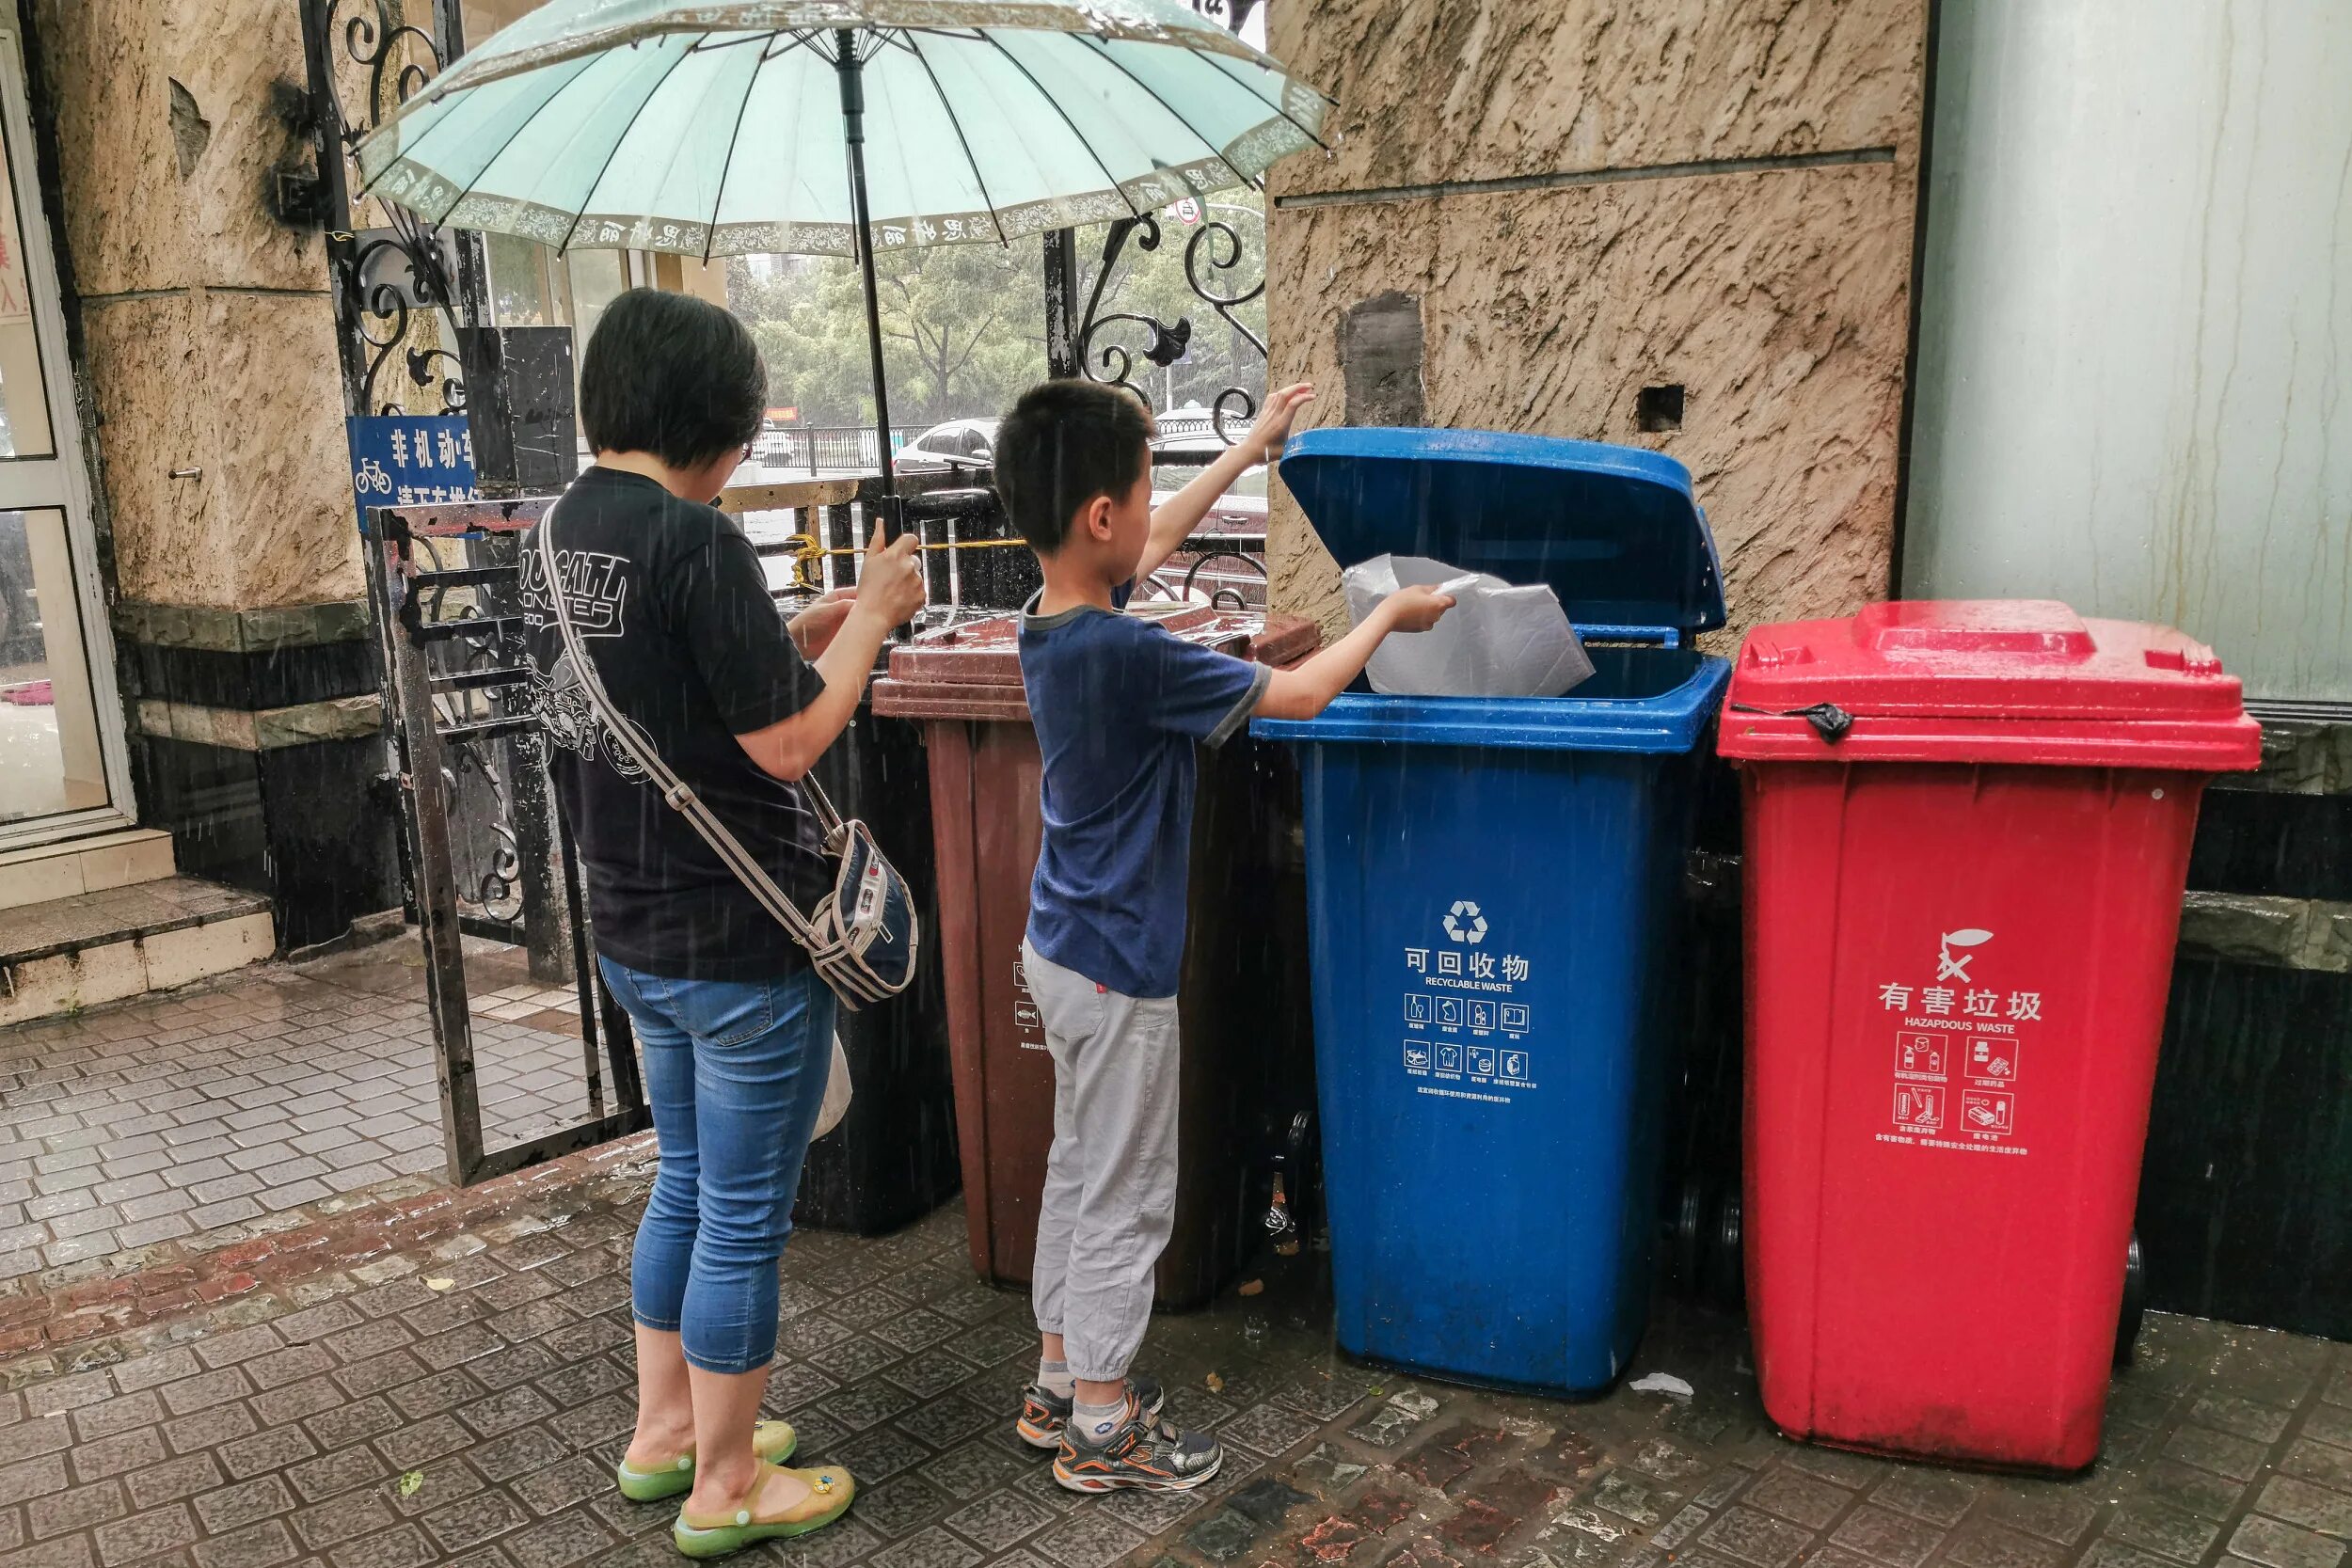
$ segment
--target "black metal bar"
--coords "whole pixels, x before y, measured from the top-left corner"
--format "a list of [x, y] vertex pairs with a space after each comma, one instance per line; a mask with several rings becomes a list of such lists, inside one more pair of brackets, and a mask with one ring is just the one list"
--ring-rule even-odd
[[908, 523], [920, 534], [926, 553], [924, 559], [927, 569], [927, 596], [931, 605], [946, 605], [955, 599], [955, 566], [953, 550], [935, 547], [948, 540], [947, 513], [927, 508], [921, 515], [908, 517]]
[[926, 519], [988, 515], [998, 510], [1001, 502], [993, 488], [963, 488], [934, 491], [902, 499], [902, 508], [908, 519]]
[[415, 573], [411, 579], [418, 590], [460, 588], [507, 582], [516, 575], [518, 568], [511, 562], [498, 564], [428, 570]]
[[472, 744], [509, 739], [536, 733], [540, 725], [534, 716], [511, 715], [494, 719], [439, 726], [437, 732], [443, 743], [450, 746]]
[[[862, 542], [857, 538], [855, 519], [850, 507], [845, 504], [822, 507], [825, 541], [829, 548], [845, 551], [854, 551]], [[841, 587], [854, 586], [858, 579], [858, 559], [853, 553], [832, 556], [834, 582]]]
[[485, 616], [471, 618], [437, 621], [420, 621], [409, 632], [411, 639], [419, 644], [481, 637], [485, 634], [503, 638], [519, 636], [524, 629], [521, 618], [510, 616]]
[[522, 946], [525, 934], [519, 922], [499, 919], [491, 916], [460, 913], [459, 926], [463, 935], [477, 937], [510, 946]]
[[1081, 372], [1077, 343], [1079, 314], [1075, 230], [1062, 229], [1046, 232], [1042, 237], [1045, 294], [1045, 352], [1049, 376], [1059, 378], [1078, 376]]
[[583, 980], [575, 990], [580, 1030], [584, 1071], [591, 1114], [600, 1118], [605, 1113], [596, 1013], [601, 995], [600, 974], [593, 983], [589, 978], [596, 968], [590, 952], [580, 886], [574, 860], [574, 846], [569, 829], [559, 811], [555, 816], [557, 849], [564, 895], [575, 972]]
[[[560, 848], [578, 965], [582, 980], [580, 990], [584, 1043], [592, 1045], [599, 1037], [596, 1020], [602, 1018], [601, 1037], [615, 1094], [623, 1115], [644, 1118], [639, 1126], [650, 1120], [629, 1019], [611, 992], [593, 956], [577, 850], [567, 824], [558, 813]], [[592, 1095], [598, 1077], [592, 1068], [590, 1077]]]
[[437, 1042], [437, 1062], [448, 1166], [453, 1183], [469, 1184], [482, 1153], [480, 1109], [468, 996], [441, 740], [432, 721], [431, 682], [419, 648], [402, 631], [413, 600], [404, 604], [405, 584], [389, 572], [385, 585], [390, 597], [392, 687], [402, 753], [402, 785], [407, 803], [406, 823], [418, 881], [417, 908], [424, 949], [428, 1004]]
[[648, 1111], [621, 1111], [525, 1142], [475, 1155], [460, 1185], [478, 1184], [641, 1132], [651, 1124]]
[[501, 689], [526, 684], [530, 678], [530, 672], [523, 668], [499, 668], [461, 672], [432, 676], [432, 689], [437, 693], [451, 693]]

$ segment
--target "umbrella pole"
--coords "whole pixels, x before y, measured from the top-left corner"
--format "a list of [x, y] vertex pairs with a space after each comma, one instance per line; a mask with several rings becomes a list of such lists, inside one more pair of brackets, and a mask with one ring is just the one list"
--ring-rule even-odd
[[848, 156], [857, 250], [860, 261], [875, 406], [882, 503], [879, 514], [886, 539], [895, 537], [898, 527], [894, 459], [890, 448], [890, 426], [878, 297], [878, 288], [864, 155], [862, 63], [858, 57], [856, 32], [847, 28], [835, 30], [836, 64]]

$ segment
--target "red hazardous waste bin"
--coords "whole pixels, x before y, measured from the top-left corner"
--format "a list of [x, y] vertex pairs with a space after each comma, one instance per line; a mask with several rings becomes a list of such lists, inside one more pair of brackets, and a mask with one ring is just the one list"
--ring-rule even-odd
[[2260, 733], [2213, 652], [2167, 628], [2082, 618], [2056, 602], [1921, 602], [1875, 605], [1852, 619], [1765, 626], [1749, 633], [1735, 667], [1719, 745], [1741, 765], [1746, 842], [1747, 1085], [1744, 1198], [1749, 1301], [1762, 1397], [1770, 1418], [1790, 1436], [1907, 1455], [2058, 1470], [2088, 1465], [2098, 1451], [2151, 1093], [2198, 800], [2211, 773], [2256, 766]]
[[[945, 974], [949, 1046], [973, 1265], [992, 1284], [1027, 1283], [1052, 1130], [1054, 1069], [1022, 969], [1021, 949], [1041, 836], [1040, 754], [1018, 665], [1018, 615], [943, 627], [897, 649], [872, 697], [876, 713], [925, 721], [941, 911], [933, 949]], [[1178, 991], [1183, 1037], [1176, 1216], [1155, 1279], [1158, 1304], [1180, 1308], [1206, 1302], [1263, 1236], [1273, 1156], [1295, 1116], [1313, 1103], [1312, 1041], [1305, 972], [1305, 888], [1296, 842], [1299, 807], [1295, 770], [1285, 748], [1239, 736], [1201, 755], [1194, 817], [1186, 953]], [[1316, 626], [1296, 617], [1152, 602], [1128, 611], [1158, 620], [1171, 634], [1280, 667], [1309, 656], [1320, 641]]]

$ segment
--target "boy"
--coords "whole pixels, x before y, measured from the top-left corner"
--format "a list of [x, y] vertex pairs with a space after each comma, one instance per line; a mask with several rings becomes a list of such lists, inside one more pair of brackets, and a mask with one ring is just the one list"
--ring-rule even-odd
[[1454, 602], [1430, 588], [1407, 588], [1384, 602], [1350, 635], [1291, 671], [1279, 671], [1184, 641], [1144, 620], [1120, 613], [1135, 584], [1162, 565], [1244, 468], [1275, 458], [1311, 387], [1276, 392], [1251, 433], [1154, 513], [1148, 411], [1128, 393], [1077, 378], [1047, 382], [1024, 394], [999, 428], [993, 461], [1008, 514], [1041, 560], [1045, 586], [1025, 610], [1019, 645], [1025, 686], [1042, 756], [1042, 839], [1023, 958], [1056, 1067], [1055, 1132], [1039, 1222], [1032, 1292], [1042, 1340], [1039, 1381], [1027, 1391], [1018, 1432], [1032, 1446], [1057, 1449], [1056, 1481], [1075, 1492], [1192, 1489], [1213, 1478], [1222, 1460], [1216, 1443], [1161, 1420], [1162, 1390], [1128, 1370], [1149, 1323], [1154, 1264], [1170, 1233], [1174, 1199], [1179, 1064], [1177, 982], [1183, 953], [1196, 743], [1221, 744], [1255, 716], [1312, 718], [1353, 680], [1389, 632], [1426, 630]]

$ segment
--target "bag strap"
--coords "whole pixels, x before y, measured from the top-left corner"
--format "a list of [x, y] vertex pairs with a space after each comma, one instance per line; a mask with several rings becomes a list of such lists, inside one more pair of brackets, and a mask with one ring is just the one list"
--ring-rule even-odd
[[[609, 736], [654, 783], [665, 802], [683, 816], [754, 896], [802, 947], [815, 951], [822, 942], [811, 922], [780, 889], [761, 864], [660, 755], [640, 727], [612, 703], [570, 616], [564, 584], [557, 570], [551, 526], [559, 502], [543, 515], [536, 531], [536, 549], [565, 651]], [[842, 822], [812, 776], [801, 781], [830, 840]]]

